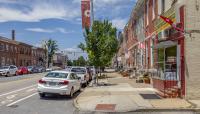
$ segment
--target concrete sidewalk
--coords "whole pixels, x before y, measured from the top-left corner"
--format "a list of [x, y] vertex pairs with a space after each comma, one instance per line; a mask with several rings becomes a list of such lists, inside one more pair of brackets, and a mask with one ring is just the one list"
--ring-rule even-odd
[[120, 75], [116, 73], [108, 73], [108, 78], [99, 80], [99, 83], [103, 85], [102, 86], [92, 87], [87, 87], [74, 101], [75, 107], [82, 111], [92, 111], [113, 112], [126, 112], [139, 110], [144, 109], [186, 109], [191, 107], [192, 105], [186, 101], [182, 99], [162, 99], [155, 95], [156, 90], [155, 90], [148, 84], [135, 83], [134, 79], [125, 78]]

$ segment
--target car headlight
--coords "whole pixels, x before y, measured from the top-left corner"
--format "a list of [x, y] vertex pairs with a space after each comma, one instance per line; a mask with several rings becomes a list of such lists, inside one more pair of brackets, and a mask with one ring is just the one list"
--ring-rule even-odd
[[6, 73], [7, 71], [8, 70], [4, 70], [3, 72], [2, 70], [2, 73]]

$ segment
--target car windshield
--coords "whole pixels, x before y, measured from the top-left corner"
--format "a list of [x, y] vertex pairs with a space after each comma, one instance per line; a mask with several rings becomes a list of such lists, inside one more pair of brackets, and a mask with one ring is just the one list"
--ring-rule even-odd
[[83, 74], [87, 71], [83, 68], [72, 68], [72, 70], [71, 71], [76, 73], [79, 74]]
[[68, 74], [69, 73], [61, 73], [55, 72], [51, 72], [49, 73], [44, 77], [55, 78], [67, 78]]
[[33, 68], [33, 66], [29, 66], [27, 67], [28, 69]]
[[10, 67], [8, 66], [4, 66], [0, 67], [0, 69], [8, 69]]

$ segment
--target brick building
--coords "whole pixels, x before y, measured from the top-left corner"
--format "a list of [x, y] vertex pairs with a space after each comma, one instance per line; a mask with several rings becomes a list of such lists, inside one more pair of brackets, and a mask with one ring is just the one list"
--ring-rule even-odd
[[32, 53], [31, 51], [32, 57], [32, 65], [41, 66], [45, 66], [46, 63], [45, 56], [46, 51], [42, 48], [36, 47], [32, 47]]
[[14, 41], [0, 36], [0, 66], [11, 64], [18, 64], [18, 47], [19, 43]]
[[68, 57], [66, 57], [68, 56], [62, 53], [55, 53], [55, 55], [53, 57], [53, 66], [56, 66], [64, 68], [67, 64]]
[[[15, 33], [16, 32], [12, 31], [12, 39], [7, 38], [0, 36], [0, 66], [9, 65], [23, 66], [36, 65], [45, 65], [43, 64], [38, 64], [39, 61], [45, 60], [45, 50], [41, 48], [37, 48], [33, 49], [33, 46], [25, 43], [20, 42], [15, 40]], [[35, 53], [35, 54], [33, 53], [34, 51]]]
[[[199, 59], [200, 53], [200, 13], [200, 0], [169, 0], [138, 0], [135, 7], [134, 7], [128, 24], [124, 29], [128, 35], [128, 39], [126, 43], [133, 58], [131, 61], [129, 56], [130, 62], [134, 63], [134, 67], [135, 67], [139, 70], [143, 69], [146, 72], [152, 73], [153, 87], [160, 91], [161, 94], [166, 97], [180, 97], [190, 99], [199, 99], [200, 91], [200, 85], [199, 73], [200, 63]], [[161, 19], [159, 15], [169, 18], [174, 22], [174, 26], [185, 31], [185, 33], [179, 31]], [[131, 38], [136, 40], [130, 40]]]

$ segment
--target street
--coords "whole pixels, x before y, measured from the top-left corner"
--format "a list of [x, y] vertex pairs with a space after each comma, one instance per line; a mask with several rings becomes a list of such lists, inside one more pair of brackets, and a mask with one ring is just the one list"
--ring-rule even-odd
[[[1, 77], [0, 80], [0, 114], [108, 114], [105, 112], [106, 113], [96, 112], [85, 112], [79, 111], [74, 107], [73, 100], [66, 96], [54, 96], [50, 95], [42, 99], [39, 96], [36, 89], [37, 85], [36, 85], [38, 80], [46, 74], [47, 73], [41, 73], [37, 74], [32, 74], [19, 76], [11, 77]], [[150, 114], [148, 113], [157, 114], [164, 114], [162, 113], [169, 114], [179, 114], [177, 113], [184, 114], [193, 114], [192, 112], [188, 111], [185, 112], [181, 111], [177, 111], [173, 112], [169, 111], [163, 111], [161, 112], [157, 111], [157, 112], [152, 111], [150, 112], [127, 112], [122, 114]], [[74, 99], [78, 96], [80, 92], [76, 93]]]
[[54, 113], [63, 114], [69, 114], [74, 112], [76, 110], [73, 106], [73, 99], [63, 96], [59, 97], [53, 96], [48, 96], [44, 99], [40, 99], [39, 95], [37, 93], [36, 87], [37, 82], [40, 78], [44, 76], [45, 73], [42, 73], [38, 74], [31, 74], [23, 76], [11, 77], [1, 77], [0, 80], [0, 114], [56, 114]]

